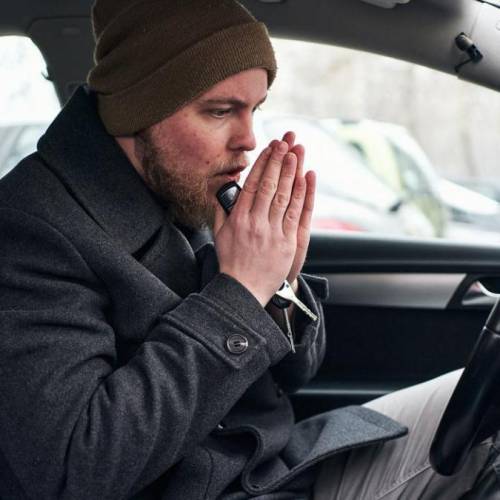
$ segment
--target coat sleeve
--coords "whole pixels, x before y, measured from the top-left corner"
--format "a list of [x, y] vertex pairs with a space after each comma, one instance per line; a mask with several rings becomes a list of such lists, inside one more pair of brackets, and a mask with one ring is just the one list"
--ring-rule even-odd
[[[0, 450], [15, 480], [28, 498], [73, 500], [95, 498], [120, 499], [132, 496], [171, 468], [207, 436], [252, 383], [289, 352], [288, 343], [274, 322], [245, 288], [228, 276], [219, 273], [200, 293], [190, 295], [172, 310], [165, 310], [154, 320], [143, 344], [125, 365], [117, 365], [116, 338], [108, 318], [109, 300], [104, 286], [74, 245], [62, 234], [48, 223], [17, 210], [3, 207], [0, 211], [0, 421]], [[248, 339], [248, 348], [242, 354], [233, 354], [227, 348], [228, 335], [240, 335]]]
[[295, 308], [294, 329], [296, 344], [296, 353], [290, 353], [281, 361], [271, 368], [275, 381], [288, 393], [293, 393], [310, 381], [316, 374], [324, 358], [326, 346], [326, 337], [324, 315], [321, 300], [325, 300], [328, 296], [328, 281], [324, 278], [308, 275], [303, 273], [298, 276], [299, 286], [298, 297], [307, 307], [317, 315], [318, 321], [313, 321], [304, 314], [297, 308]]

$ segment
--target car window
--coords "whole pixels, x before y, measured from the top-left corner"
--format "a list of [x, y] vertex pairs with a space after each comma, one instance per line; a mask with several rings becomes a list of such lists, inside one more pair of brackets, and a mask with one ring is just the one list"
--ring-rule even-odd
[[402, 149], [396, 144], [389, 141], [390, 145], [394, 151], [401, 178], [402, 189], [415, 194], [430, 192], [430, 180], [426, 179], [425, 175], [424, 175], [414, 157], [413, 157]]
[[25, 156], [36, 150], [37, 141], [59, 110], [60, 106], [52, 83], [46, 79], [47, 71], [45, 62], [39, 50], [29, 38], [16, 36], [5, 36], [0, 38], [0, 78], [2, 82], [2, 91], [0, 95], [0, 177], [6, 174]]
[[[255, 122], [264, 121], [256, 127], [259, 148], [288, 130], [296, 130], [299, 142], [306, 146], [306, 169], [315, 169], [320, 184], [313, 225], [315, 230], [327, 229], [357, 231], [380, 235], [397, 235], [405, 237], [432, 237], [456, 240], [500, 242], [500, 206], [494, 186], [500, 193], [497, 159], [500, 155], [500, 96], [495, 92], [430, 69], [390, 58], [332, 46], [280, 39], [273, 39], [279, 65], [279, 74]], [[387, 202], [381, 204], [381, 185], [385, 189]], [[324, 225], [325, 218], [335, 222]], [[350, 156], [345, 154], [345, 148], [350, 148]], [[340, 206], [347, 199], [351, 205]], [[343, 150], [335, 145], [342, 144]]]
[[[337, 139], [322, 128], [320, 123], [309, 121], [305, 118], [289, 117], [263, 119], [263, 125], [269, 138], [278, 136], [282, 130], [290, 128], [309, 146], [309, 163], [314, 164], [319, 181], [318, 191], [331, 195], [352, 199], [371, 206], [387, 209], [396, 201], [396, 196], [365, 165], [359, 157], [359, 153]], [[359, 188], [355, 191], [351, 189], [353, 181]]]

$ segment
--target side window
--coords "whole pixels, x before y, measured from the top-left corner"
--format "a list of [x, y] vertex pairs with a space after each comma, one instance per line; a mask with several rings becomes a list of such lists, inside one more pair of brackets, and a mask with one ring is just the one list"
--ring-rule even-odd
[[0, 37], [0, 81], [2, 81], [2, 91], [0, 95], [0, 177], [4, 176], [24, 157], [36, 150], [36, 144], [39, 138], [60, 109], [60, 105], [55, 92], [53, 84], [45, 79], [46, 65], [40, 52], [29, 38], [15, 36]]
[[319, 184], [313, 221], [313, 231], [342, 230], [401, 237], [432, 237], [466, 241], [500, 243], [500, 178], [497, 165], [500, 154], [500, 94], [460, 80], [454, 76], [395, 59], [338, 47], [280, 39], [273, 39], [279, 70], [261, 113], [256, 114], [256, 135], [259, 149], [288, 130], [297, 131], [297, 140], [306, 146], [305, 170], [315, 169]]
[[428, 182], [416, 162], [411, 156], [394, 144], [391, 144], [395, 154], [399, 166], [402, 183], [404, 188], [410, 192], [415, 193], [424, 193], [429, 192]]

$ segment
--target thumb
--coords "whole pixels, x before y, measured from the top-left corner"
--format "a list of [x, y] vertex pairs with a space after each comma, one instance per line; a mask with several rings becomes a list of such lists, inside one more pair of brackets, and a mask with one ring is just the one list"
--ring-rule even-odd
[[216, 204], [215, 209], [215, 214], [213, 232], [214, 237], [215, 237], [223, 225], [227, 217], [227, 216], [224, 210], [220, 204]]

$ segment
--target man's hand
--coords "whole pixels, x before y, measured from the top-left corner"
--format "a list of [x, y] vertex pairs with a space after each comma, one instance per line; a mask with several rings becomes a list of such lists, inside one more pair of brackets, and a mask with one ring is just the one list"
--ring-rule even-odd
[[[308, 171], [305, 177], [306, 183], [306, 194], [297, 234], [297, 247], [295, 257], [288, 275], [287, 280], [297, 292], [297, 285], [295, 281], [304, 264], [310, 240], [311, 223], [313, 210], [316, 185], [315, 173], [312, 171]], [[295, 154], [297, 158], [297, 163], [296, 178], [304, 176], [303, 169], [305, 153], [304, 147], [301, 144], [295, 145], [295, 134], [292, 132], [287, 132], [283, 137], [283, 141], [287, 143], [289, 147], [289, 151]], [[274, 145], [279, 141], [272, 141], [270, 145]]]
[[[304, 241], [303, 228], [299, 231], [299, 226], [304, 226], [303, 211], [308, 191], [307, 181], [302, 175], [297, 176], [299, 158], [295, 152], [290, 150], [290, 144], [286, 141], [278, 141], [260, 154], [245, 182], [230, 216], [226, 218], [225, 214], [221, 207], [217, 207], [214, 229], [215, 245], [219, 260], [220, 271], [229, 275], [236, 279], [249, 289], [264, 307], [288, 276], [299, 272], [305, 256], [302, 257]], [[301, 236], [301, 252], [298, 252], [299, 232]], [[309, 238], [307, 234], [306, 251]]]

